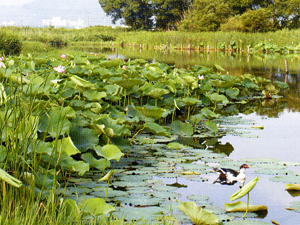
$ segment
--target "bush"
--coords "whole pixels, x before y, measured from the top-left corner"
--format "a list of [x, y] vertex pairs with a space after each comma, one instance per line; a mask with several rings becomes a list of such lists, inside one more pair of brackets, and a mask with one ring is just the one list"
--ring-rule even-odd
[[0, 54], [9, 55], [19, 55], [22, 49], [22, 43], [20, 39], [15, 35], [14, 34], [2, 31], [0, 31]]
[[268, 9], [262, 8], [255, 10], [249, 10], [243, 14], [233, 17], [230, 18], [227, 23], [221, 25], [220, 30], [223, 31], [233, 31], [254, 32], [263, 32], [274, 31], [274, 24], [273, 24], [270, 19], [271, 17], [271, 13]]

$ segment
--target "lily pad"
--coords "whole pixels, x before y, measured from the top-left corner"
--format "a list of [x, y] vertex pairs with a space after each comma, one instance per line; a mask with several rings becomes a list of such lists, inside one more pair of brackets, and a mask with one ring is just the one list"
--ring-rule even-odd
[[193, 134], [193, 128], [192, 124], [186, 123], [184, 123], [178, 120], [175, 120], [172, 125], [171, 131], [175, 134], [179, 135], [183, 135], [190, 136]]
[[101, 198], [89, 198], [91, 199], [84, 200], [79, 206], [82, 210], [93, 215], [100, 215], [107, 214], [113, 211], [115, 211], [115, 207], [112, 206], [108, 204]]
[[[247, 208], [247, 203], [244, 203], [240, 201], [236, 201], [238, 202], [230, 203], [226, 203], [225, 202], [224, 207], [227, 212], [245, 212]], [[268, 210], [267, 206], [263, 205], [253, 205], [249, 204], [249, 206], [248, 211], [251, 212], [264, 211]]]

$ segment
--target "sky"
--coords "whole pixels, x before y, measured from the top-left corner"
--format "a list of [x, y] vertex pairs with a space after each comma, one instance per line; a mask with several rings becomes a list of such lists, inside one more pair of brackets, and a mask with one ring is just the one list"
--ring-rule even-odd
[[16, 5], [21, 5], [29, 3], [35, 1], [33, 0], [0, 0], [0, 5], [14, 5], [18, 6]]

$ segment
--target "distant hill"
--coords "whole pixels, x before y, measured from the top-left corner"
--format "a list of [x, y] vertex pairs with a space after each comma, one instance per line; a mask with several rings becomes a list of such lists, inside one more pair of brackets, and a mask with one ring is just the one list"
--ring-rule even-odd
[[102, 9], [98, 1], [99, 0], [36, 0], [18, 7], [14, 6], [0, 6], [0, 26], [6, 25], [23, 26], [27, 26], [42, 27], [47, 25], [43, 24], [43, 20], [51, 20], [56, 17], [60, 17], [60, 20], [72, 21], [76, 21], [80, 19], [85, 26], [104, 25], [112, 25], [111, 20], [105, 13]]

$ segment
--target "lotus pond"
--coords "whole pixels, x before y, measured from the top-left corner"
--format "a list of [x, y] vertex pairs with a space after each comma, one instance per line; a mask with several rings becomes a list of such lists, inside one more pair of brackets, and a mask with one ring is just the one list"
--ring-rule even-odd
[[[151, 63], [142, 59], [129, 60], [117, 59], [109, 60], [96, 54], [66, 54], [53, 57], [43, 56], [34, 57], [30, 55], [2, 59], [0, 71], [1, 83], [1, 161], [5, 171], [15, 171], [11, 174], [24, 184], [19, 188], [38, 196], [47, 196], [50, 190], [56, 190], [57, 194], [65, 199], [60, 204], [66, 204], [68, 219], [76, 216], [72, 211], [84, 212], [84, 220], [98, 216], [112, 214], [128, 221], [144, 219], [156, 223], [164, 215], [169, 215], [184, 223], [192, 223], [186, 212], [196, 210], [193, 221], [204, 215], [208, 218], [206, 223], [223, 222], [227, 224], [265, 224], [274, 220], [281, 224], [292, 224], [300, 219], [298, 193], [299, 176], [300, 161], [297, 157], [298, 146], [299, 112], [288, 113], [286, 96], [290, 96], [287, 83], [249, 74], [237, 76], [228, 75], [222, 67], [217, 65], [212, 68], [196, 65], [185, 69], [158, 62]], [[211, 171], [212, 166], [238, 168], [244, 162], [251, 167], [247, 172], [247, 182], [259, 176], [256, 187], [250, 192], [250, 203], [256, 211], [247, 213], [245, 222], [241, 220], [245, 212], [236, 212], [240, 206], [228, 205], [231, 195], [239, 189], [238, 185], [229, 186], [212, 184], [217, 176]], [[185, 202], [195, 202], [201, 209]]]

